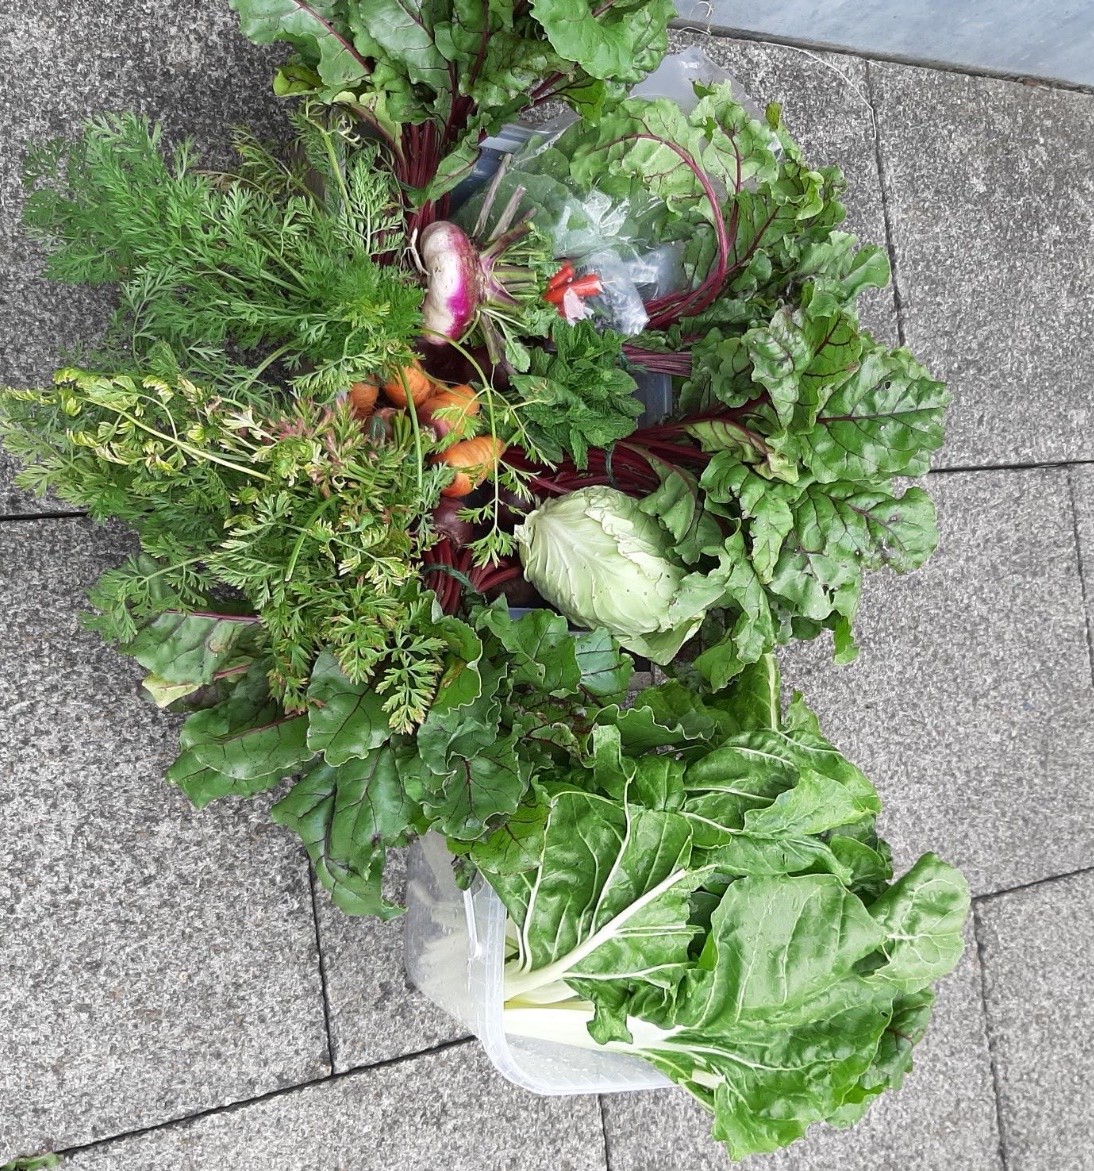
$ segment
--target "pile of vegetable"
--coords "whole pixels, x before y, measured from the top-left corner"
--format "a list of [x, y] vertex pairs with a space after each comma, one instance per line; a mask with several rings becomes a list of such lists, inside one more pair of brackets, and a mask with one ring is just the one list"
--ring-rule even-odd
[[[169, 779], [197, 803], [283, 788], [271, 816], [298, 832], [333, 902], [350, 914], [398, 915], [381, 891], [385, 853], [432, 830], [446, 836], [463, 880], [492, 883], [520, 932], [510, 1007], [514, 1029], [544, 1029], [543, 1003], [563, 1004], [583, 1043], [634, 1046], [715, 1110], [717, 1135], [735, 1156], [791, 1142], [814, 1119], [850, 1120], [902, 1073], [926, 1019], [929, 983], [955, 962], [964, 897], [958, 877], [930, 857], [893, 886], [871, 785], [826, 742], [800, 702], [781, 716], [772, 650], [830, 629], [839, 662], [854, 657], [853, 622], [866, 569], [916, 569], [937, 544], [933, 508], [924, 490], [897, 482], [923, 473], [941, 442], [946, 393], [904, 349], [890, 350], [859, 327], [856, 297], [889, 281], [885, 254], [844, 232], [839, 170], [809, 167], [773, 107], [756, 119], [723, 80], [696, 84], [692, 103], [627, 93], [663, 59], [672, 6], [657, 0], [441, 0], [440, 4], [234, 0], [247, 36], [292, 47], [274, 82], [290, 106], [291, 140], [271, 146], [240, 129], [229, 172], [135, 116], [98, 117], [76, 141], [43, 144], [26, 158], [26, 227], [44, 246], [52, 279], [117, 288], [117, 308], [106, 336], [41, 388], [0, 390], [0, 440], [24, 464], [18, 483], [134, 528], [141, 550], [94, 585], [88, 624], [143, 666], [150, 699], [185, 718]], [[485, 180], [474, 172], [483, 138], [547, 101], [571, 111]], [[672, 410], [644, 423], [638, 386], [669, 379]], [[630, 697], [635, 658], [665, 668], [669, 681]], [[614, 942], [601, 930], [621, 917], [650, 929]], [[528, 896], [553, 884], [574, 894], [567, 907]], [[592, 865], [628, 881], [585, 889]], [[921, 928], [935, 952], [911, 945]]]

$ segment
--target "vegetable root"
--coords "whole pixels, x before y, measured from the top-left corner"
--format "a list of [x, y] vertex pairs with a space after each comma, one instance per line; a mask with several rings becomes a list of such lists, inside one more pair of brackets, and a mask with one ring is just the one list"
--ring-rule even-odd
[[441, 491], [443, 497], [458, 497], [467, 495], [495, 470], [506, 448], [501, 441], [491, 436], [482, 436], [458, 442], [433, 458], [435, 463], [443, 463], [455, 471], [455, 478]]
[[394, 405], [405, 407], [412, 401], [415, 408], [419, 407], [433, 395], [435, 387], [418, 362], [415, 361], [397, 371], [395, 375], [384, 384], [385, 395]]
[[423, 231], [420, 240], [420, 256], [428, 278], [427, 293], [422, 307], [423, 319], [427, 329], [426, 340], [436, 344], [459, 339], [464, 335], [476, 316], [482, 295], [481, 282], [482, 275], [477, 252], [465, 232], [456, 225], [446, 221], [435, 221]]
[[374, 410], [378, 395], [378, 388], [375, 384], [365, 381], [360, 381], [352, 384], [349, 391], [349, 398], [354, 416], [362, 421], [370, 417]]
[[459, 436], [466, 435], [471, 429], [470, 419], [480, 412], [480, 402], [474, 390], [466, 385], [458, 385], [453, 387], [441, 389], [427, 401], [419, 412], [420, 417], [429, 423], [441, 437], [454, 431]]

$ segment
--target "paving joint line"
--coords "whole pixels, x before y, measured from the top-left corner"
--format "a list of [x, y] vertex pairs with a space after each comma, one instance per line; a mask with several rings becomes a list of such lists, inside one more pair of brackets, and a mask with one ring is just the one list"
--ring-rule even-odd
[[598, 1097], [598, 1106], [600, 1118], [606, 1171], [613, 1171], [610, 1142], [607, 1121], [605, 1105], [605, 1096], [601, 1093]]
[[900, 347], [906, 345], [905, 311], [900, 282], [897, 256], [892, 225], [890, 201], [890, 188], [887, 168], [883, 155], [880, 111], [870, 61], [864, 60], [866, 93], [872, 116], [875, 158], [880, 188], [886, 248], [889, 259], [893, 302], [896, 315], [897, 335]]
[[368, 1064], [354, 1066], [348, 1069], [275, 1089], [261, 1094], [134, 1129], [121, 1132], [82, 1144], [76, 1144], [51, 1152], [64, 1160], [78, 1154], [103, 1148], [119, 1141], [184, 1126], [213, 1116], [238, 1112], [270, 1100], [289, 1096], [319, 1086], [430, 1056], [458, 1047], [468, 1045], [475, 1041], [475, 1037], [465, 1037], [450, 1041], [443, 1042], [431, 1047]]
[[1092, 686], [1094, 683], [1094, 629], [1091, 616], [1091, 599], [1088, 594], [1084, 567], [1082, 539], [1079, 528], [1078, 510], [1074, 479], [1069, 470], [1067, 477], [1072, 516], [1076, 555], [1084, 617], [1088, 655], [1090, 665]]
[[86, 511], [52, 511], [48, 512], [4, 514], [0, 514], [0, 523], [28, 521], [43, 520], [75, 519], [86, 519], [88, 515]]
[[760, 32], [719, 24], [711, 20], [704, 23], [694, 18], [679, 18], [669, 23], [673, 30], [697, 32], [723, 38], [759, 43], [766, 43], [877, 62], [926, 69], [938, 72], [983, 79], [1004, 81], [1029, 87], [1090, 95], [1094, 93], [1094, 85], [1038, 76], [984, 66], [973, 66], [876, 50], [858, 49], [822, 41], [814, 41], [807, 38]]
[[315, 872], [308, 859], [307, 867], [318, 967], [328, 1059], [328, 1064], [332, 1073], [335, 1069], [335, 1060], [326, 964], [322, 945]]
[[973, 938], [979, 967], [981, 997], [984, 1015], [984, 1025], [992, 1082], [998, 1137], [998, 1152], [1002, 1171], [1008, 1171], [1008, 1159], [1006, 1145], [1001, 1092], [1001, 1080], [997, 1059], [997, 1045], [994, 1033], [987, 993], [987, 968], [975, 900], [972, 909], [972, 922]]
[[1094, 866], [1087, 866], [1056, 875], [1051, 875], [1014, 886], [973, 896], [972, 902], [977, 905], [983, 903], [1012, 894], [1034, 889], [1049, 884], [1087, 875], [1094, 874]]
[[943, 475], [953, 473], [1016, 471], [1047, 469], [1067, 469], [1094, 465], [1094, 459], [1079, 459], [1071, 459], [974, 465], [954, 465], [929, 469], [928, 475]]

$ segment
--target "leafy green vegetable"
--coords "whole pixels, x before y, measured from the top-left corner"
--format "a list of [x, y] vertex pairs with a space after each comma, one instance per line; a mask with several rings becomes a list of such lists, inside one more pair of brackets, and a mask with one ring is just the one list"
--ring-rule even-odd
[[163, 707], [191, 696], [200, 689], [229, 680], [247, 671], [258, 654], [263, 642], [263, 633], [257, 619], [247, 615], [183, 613], [167, 611], [143, 628], [124, 649], [150, 672], [143, 685], [157, 705]]
[[[526, 578], [567, 617], [585, 626], [605, 628], [627, 648], [665, 665], [698, 628], [705, 607], [702, 595], [704, 583], [694, 581], [674, 557], [669, 534], [632, 499], [616, 489], [600, 486], [581, 489], [545, 503], [528, 515], [515, 533]], [[722, 592], [715, 587], [711, 601]]]
[[316, 763], [271, 810], [272, 819], [300, 834], [321, 884], [329, 891], [336, 906], [350, 914], [369, 914], [387, 920], [401, 913], [401, 909], [384, 898], [380, 885], [387, 846], [404, 845], [413, 835], [413, 826], [425, 824], [401, 783], [397, 750], [387, 747], [373, 751], [365, 759], [354, 759], [339, 767]]
[[293, 118], [302, 163], [282, 164], [244, 134], [237, 139], [242, 161], [239, 176], [222, 176], [201, 169], [189, 142], [164, 157], [160, 130], [133, 116], [104, 117], [89, 124], [79, 144], [49, 143], [28, 155], [24, 173], [33, 191], [26, 204], [25, 223], [49, 247], [48, 275], [61, 281], [120, 285], [121, 296], [111, 341], [122, 352], [146, 359], [150, 347], [166, 345], [200, 363], [203, 352], [228, 343], [245, 353], [274, 346], [286, 369], [298, 371], [296, 386], [333, 395], [360, 377], [406, 365], [420, 324], [421, 290], [402, 267], [377, 263], [398, 239], [402, 218], [398, 189], [377, 148], [358, 139], [346, 114], [320, 112], [307, 106]]
[[381, 747], [392, 735], [381, 697], [367, 684], [353, 684], [343, 673], [333, 655], [323, 651], [313, 668], [308, 693], [311, 709], [308, 722], [307, 745], [312, 752], [321, 753], [328, 764], [339, 767], [351, 759], [365, 757], [373, 750]]
[[552, 329], [553, 354], [539, 348], [532, 352], [530, 371], [512, 378], [514, 389], [526, 397], [520, 410], [539, 449], [547, 459], [558, 462], [569, 454], [578, 468], [586, 468], [589, 448], [605, 448], [630, 434], [642, 409], [634, 396], [635, 380], [618, 366], [623, 339], [610, 331], [598, 332], [591, 322], [581, 322], [571, 327], [560, 322]]
[[386, 849], [404, 845], [431, 827], [449, 836], [459, 850], [501, 827], [518, 858], [523, 825], [533, 825], [540, 814], [528, 803], [568, 762], [588, 756], [595, 709], [620, 710], [633, 666], [604, 630], [574, 634], [560, 615], [540, 609], [515, 620], [501, 601], [474, 613], [474, 626], [453, 617], [434, 616], [433, 628], [442, 648], [441, 671], [429, 713], [414, 736], [393, 732], [376, 687], [352, 681], [329, 650], [318, 654], [302, 711], [288, 714], [269, 685], [270, 658], [262, 652], [245, 665], [233, 658], [244, 646], [231, 620], [211, 615], [165, 615], [159, 622], [162, 643], [153, 631], [136, 649], [148, 665], [162, 664], [186, 680], [192, 712], [181, 729], [179, 757], [166, 775], [199, 807], [225, 796], [250, 797], [292, 777], [292, 787], [270, 810], [274, 820], [301, 835], [322, 884], [343, 911], [389, 918], [401, 911], [384, 896], [382, 882]]
[[[470, 857], [506, 905], [516, 949], [505, 973], [506, 1032], [638, 1055], [690, 1091], [713, 1114], [713, 1133], [734, 1159], [778, 1149], [799, 1138], [818, 1120], [849, 1124], [885, 1089], [900, 1085], [929, 1018], [932, 983], [952, 970], [962, 951], [969, 892], [959, 873], [929, 853], [895, 883], [886, 848], [873, 829], [880, 802], [868, 780], [821, 736], [797, 697], [787, 718], [780, 711], [777, 670], [769, 656], [723, 695], [688, 693], [692, 734], [664, 719], [666, 709], [686, 707], [678, 685], [649, 688], [630, 709], [604, 708], [597, 715], [592, 750], [526, 807], [519, 850], [500, 832], [471, 848]], [[647, 731], [658, 726], [672, 733], [650, 757]], [[637, 712], [646, 733], [633, 740]]]
[[557, 97], [581, 108], [597, 109], [607, 96], [622, 94], [622, 84], [638, 80], [657, 65], [667, 46], [667, 24], [676, 11], [667, 0], [613, 0], [594, 6], [586, 0], [536, 0], [531, 5], [510, 0], [347, 0], [343, 4], [322, 0], [233, 0], [244, 34], [260, 45], [285, 40], [295, 48], [298, 61], [279, 73], [280, 93], [314, 93], [347, 106], [389, 145], [400, 181], [437, 199], [472, 169], [479, 139], [525, 108]]

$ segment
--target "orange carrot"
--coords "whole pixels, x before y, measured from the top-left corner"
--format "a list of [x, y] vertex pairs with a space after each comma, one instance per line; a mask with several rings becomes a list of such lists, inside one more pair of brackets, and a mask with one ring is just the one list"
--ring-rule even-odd
[[419, 408], [419, 416], [430, 423], [440, 437], [453, 432], [458, 436], [466, 435], [471, 429], [470, 419], [480, 412], [480, 403], [476, 394], [468, 385], [459, 385], [449, 388], [443, 387]]
[[479, 397], [471, 387], [465, 384], [461, 384], [450, 387], [441, 387], [432, 397], [429, 401], [429, 409], [460, 407], [460, 416], [473, 416], [478, 414], [480, 410]]
[[384, 390], [388, 399], [397, 406], [407, 407], [409, 401], [413, 402], [415, 408], [420, 406], [433, 395], [435, 387], [433, 383], [421, 368], [419, 362], [415, 361], [395, 372], [394, 376], [384, 384]]
[[375, 384], [365, 381], [359, 381], [352, 384], [349, 391], [349, 398], [354, 416], [361, 420], [367, 419], [374, 410], [378, 395], [378, 388]]
[[452, 482], [443, 489], [441, 495], [447, 497], [457, 497], [467, 495], [485, 479], [496, 467], [506, 449], [505, 444], [491, 436], [481, 436], [456, 443], [443, 452], [434, 457], [434, 462], [444, 463], [455, 470], [456, 474]]

